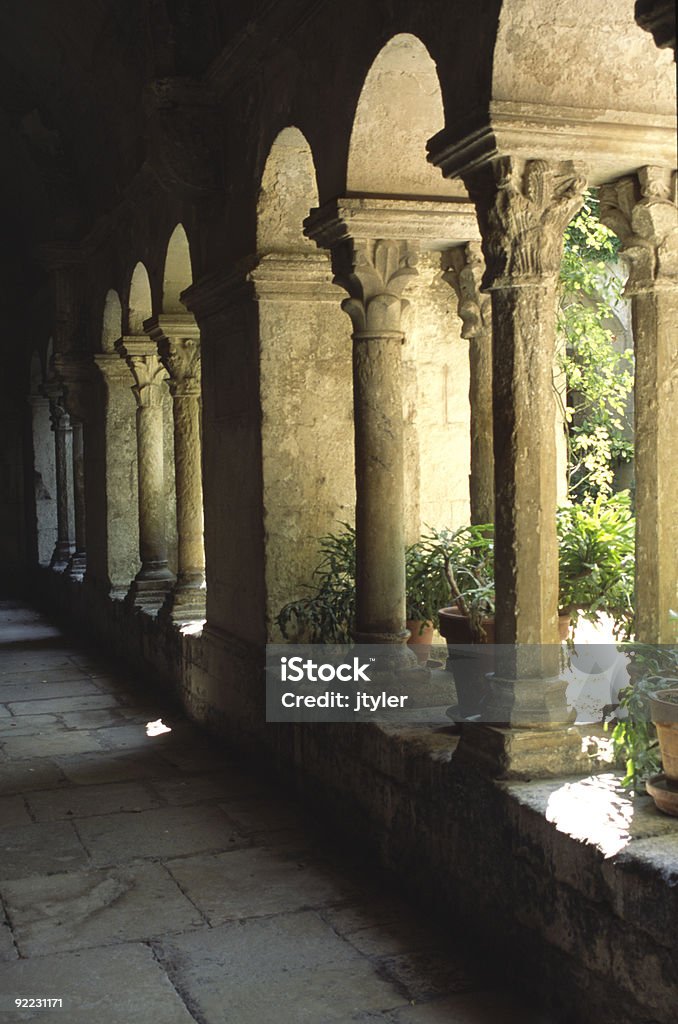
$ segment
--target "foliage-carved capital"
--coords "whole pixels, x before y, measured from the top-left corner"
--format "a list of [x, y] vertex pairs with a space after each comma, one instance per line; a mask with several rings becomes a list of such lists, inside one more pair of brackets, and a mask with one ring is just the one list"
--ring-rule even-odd
[[491, 300], [488, 294], [481, 292], [481, 284], [485, 268], [480, 242], [470, 242], [465, 245], [456, 246], [443, 253], [442, 258], [443, 279], [453, 287], [458, 299], [458, 314], [462, 321], [461, 338], [470, 339], [488, 333], [491, 329]]
[[629, 263], [630, 273], [625, 294], [630, 295], [660, 287], [678, 287], [678, 212], [676, 202], [676, 173], [655, 167], [643, 167], [636, 175], [626, 176], [613, 183], [602, 186], [600, 190], [600, 218], [617, 235], [622, 243], [621, 254]]
[[351, 239], [344, 242], [334, 250], [335, 283], [341, 285], [351, 296], [342, 303], [342, 308], [351, 318], [355, 333], [380, 333], [400, 332], [402, 312], [406, 304], [403, 294], [406, 287], [417, 274], [416, 265], [416, 250], [411, 243], [401, 241], [378, 239]]
[[161, 360], [169, 375], [169, 387], [172, 394], [178, 397], [194, 395], [200, 396], [200, 375], [201, 371], [200, 348], [200, 341], [198, 337], [171, 337], [163, 336], [158, 341], [158, 348]]
[[556, 278], [562, 255], [564, 229], [582, 204], [586, 178], [582, 168], [570, 162], [556, 163], [544, 160], [524, 160], [507, 156], [497, 159], [481, 178], [471, 179], [466, 183], [476, 203], [486, 262], [484, 288], [500, 288], [537, 282], [549, 276]]
[[167, 371], [162, 363], [156, 346], [150, 349], [148, 339], [141, 340], [134, 338], [123, 337], [116, 344], [117, 349], [126, 362], [132, 372], [135, 383], [132, 388], [139, 408], [156, 408], [161, 406], [164, 392], [163, 385], [167, 378]]

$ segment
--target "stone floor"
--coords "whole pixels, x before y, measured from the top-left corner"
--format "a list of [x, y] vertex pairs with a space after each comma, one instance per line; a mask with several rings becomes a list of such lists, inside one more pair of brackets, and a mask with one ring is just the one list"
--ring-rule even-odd
[[[78, 648], [36, 612], [13, 603], [0, 604], [0, 1021], [60, 1020], [67, 1024], [127, 1024], [132, 1021], [187, 1024], [547, 1024], [545, 1017], [493, 985], [493, 966], [471, 961], [357, 858], [339, 860], [331, 845], [288, 797], [238, 766], [219, 745], [150, 697], [142, 679], [122, 675], [106, 661]], [[18, 999], [63, 999], [63, 1009], [15, 1009]]]

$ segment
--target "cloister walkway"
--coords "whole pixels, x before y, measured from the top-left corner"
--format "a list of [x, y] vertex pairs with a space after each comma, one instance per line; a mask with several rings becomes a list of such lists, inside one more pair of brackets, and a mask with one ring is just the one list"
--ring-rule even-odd
[[[133, 1021], [179, 1024], [545, 1024], [545, 1019], [493, 985], [497, 976], [491, 965], [470, 962], [359, 858], [342, 856], [287, 795], [246, 771], [191, 723], [160, 706], [143, 682], [77, 646], [37, 612], [11, 601], [0, 606], [0, 1021], [39, 1020], [73, 1024], [128, 1024]], [[62, 1009], [15, 1009], [19, 998], [63, 1000]]]

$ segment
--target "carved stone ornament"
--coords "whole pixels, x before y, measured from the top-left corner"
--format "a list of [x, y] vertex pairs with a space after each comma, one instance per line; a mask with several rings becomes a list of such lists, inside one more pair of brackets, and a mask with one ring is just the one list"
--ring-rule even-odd
[[223, 191], [222, 146], [214, 141], [223, 139], [223, 131], [219, 109], [215, 98], [203, 83], [187, 78], [166, 78], [152, 81], [147, 85], [144, 101], [150, 143], [149, 160], [153, 170], [163, 185], [193, 198], [215, 195]]
[[172, 394], [178, 397], [189, 395], [200, 395], [201, 386], [200, 377], [201, 372], [200, 357], [200, 339], [195, 337], [172, 337], [162, 337], [158, 342], [158, 347], [161, 360], [169, 375], [169, 387]]
[[622, 244], [621, 253], [630, 264], [630, 273], [626, 288], [627, 295], [657, 288], [678, 286], [678, 213], [676, 203], [676, 173], [663, 168], [644, 167], [634, 176], [623, 177], [616, 182], [600, 187], [600, 219], [617, 234]]
[[537, 282], [546, 276], [557, 274], [561, 260], [564, 230], [581, 205], [586, 181], [583, 171], [570, 162], [558, 164], [543, 160], [524, 161], [508, 156], [497, 159], [492, 166], [493, 182], [468, 183], [476, 200], [487, 267], [483, 284], [485, 288], [497, 288]]
[[162, 384], [167, 380], [167, 372], [161, 361], [156, 347], [150, 348], [146, 339], [139, 341], [132, 338], [124, 337], [115, 344], [121, 355], [126, 361], [134, 377], [135, 383], [132, 389], [138, 404], [139, 408], [157, 408], [162, 405], [163, 395]]
[[391, 240], [370, 240], [361, 239], [344, 241], [335, 251], [335, 283], [345, 288], [350, 297], [342, 302], [342, 308], [351, 318], [355, 335], [370, 334], [380, 335], [401, 332], [401, 316], [406, 303], [402, 296], [407, 284], [417, 275], [416, 264], [416, 251], [411, 243]]
[[453, 287], [458, 299], [458, 314], [462, 322], [461, 337], [467, 340], [478, 336], [491, 330], [491, 297], [480, 290], [485, 267], [480, 242], [470, 242], [463, 246], [457, 246], [446, 251], [442, 257], [443, 279]]

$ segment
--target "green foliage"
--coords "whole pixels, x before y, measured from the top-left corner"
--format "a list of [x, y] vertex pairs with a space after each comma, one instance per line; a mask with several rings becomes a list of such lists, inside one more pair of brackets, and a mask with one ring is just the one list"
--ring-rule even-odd
[[564, 410], [568, 437], [568, 471], [570, 497], [577, 502], [612, 493], [615, 466], [633, 458], [633, 444], [630, 439], [629, 400], [633, 387], [634, 362], [632, 349], [617, 351], [609, 324], [621, 297], [621, 284], [611, 268], [619, 247], [618, 239], [598, 220], [598, 202], [593, 193], [588, 191], [584, 206], [567, 228], [560, 275], [561, 295], [558, 329], [565, 346], [561, 362], [567, 386], [567, 402]]
[[649, 697], [658, 690], [678, 686], [678, 645], [654, 645], [635, 643], [626, 648], [631, 656], [631, 674], [636, 680], [620, 694], [620, 708], [625, 711], [626, 717], [618, 721], [612, 733], [613, 747], [618, 760], [626, 767], [623, 785], [640, 791], [645, 780], [658, 772], [661, 766], [659, 749], [656, 731], [650, 717]]
[[579, 616], [593, 622], [597, 621], [600, 612], [606, 612], [614, 618], [616, 635], [630, 636], [633, 623], [633, 602], [635, 575], [635, 524], [628, 492], [622, 492], [607, 498], [600, 495], [594, 500], [583, 505], [573, 504], [559, 508], [557, 515], [557, 525], [559, 544], [559, 602], [561, 611], [568, 611], [575, 625]]
[[446, 597], [456, 604], [461, 614], [469, 616], [472, 633], [482, 637], [482, 620], [495, 614], [494, 554], [493, 524], [465, 526], [456, 530], [430, 530], [423, 542], [429, 549], [431, 557], [443, 566], [448, 587]]
[[355, 615], [355, 593], [356, 561], [355, 528], [342, 522], [343, 532], [328, 535], [320, 540], [320, 560], [314, 572], [309, 595], [285, 605], [279, 613], [276, 620], [283, 636], [292, 637], [298, 642], [344, 644], [351, 642]]
[[[320, 561], [314, 572], [309, 595], [287, 604], [281, 610], [276, 621], [283, 635], [301, 642], [335, 644], [350, 643], [354, 627], [356, 611], [355, 602], [356, 554], [355, 528], [342, 522], [343, 532], [328, 535], [320, 540]], [[438, 610], [447, 603], [449, 592], [442, 562], [436, 558], [428, 543], [421, 542], [409, 546], [405, 552], [406, 576], [406, 618], [438, 623]]]

